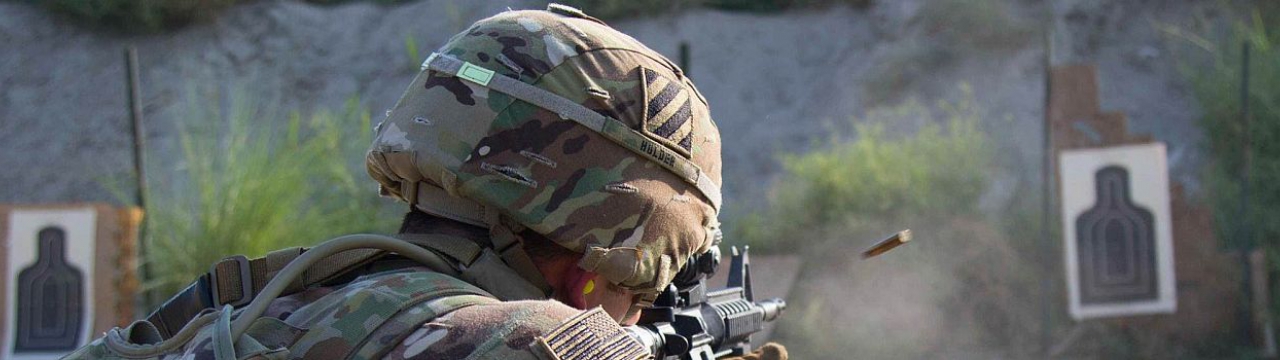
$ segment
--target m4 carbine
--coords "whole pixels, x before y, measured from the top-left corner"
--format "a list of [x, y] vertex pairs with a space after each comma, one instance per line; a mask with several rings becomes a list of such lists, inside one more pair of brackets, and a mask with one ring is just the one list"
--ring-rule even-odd
[[682, 269], [673, 282], [654, 302], [653, 307], [643, 310], [638, 324], [625, 328], [631, 336], [649, 349], [656, 359], [712, 360], [719, 357], [742, 355], [751, 352], [750, 336], [762, 330], [765, 323], [776, 320], [786, 307], [785, 301], [777, 298], [755, 303], [752, 290], [747, 246], [740, 253], [736, 247], [731, 248], [732, 254], [729, 277], [725, 288], [707, 291], [706, 278], [714, 273], [719, 264], [720, 256], [718, 246], [694, 258]]

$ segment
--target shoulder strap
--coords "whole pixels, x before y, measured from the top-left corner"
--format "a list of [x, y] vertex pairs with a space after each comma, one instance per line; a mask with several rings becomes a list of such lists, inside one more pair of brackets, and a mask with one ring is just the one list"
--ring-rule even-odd
[[[212, 266], [210, 271], [168, 300], [147, 317], [163, 339], [168, 339], [204, 310], [220, 308], [224, 305], [240, 307], [250, 302], [277, 273], [307, 249], [295, 247], [274, 251], [262, 258], [250, 259], [240, 255], [225, 258]], [[541, 287], [528, 281], [504, 261], [504, 256], [469, 239], [444, 234], [403, 234], [400, 238], [449, 258], [457, 267], [463, 280], [472, 283], [503, 301], [537, 299], [545, 299], [547, 294]], [[345, 275], [384, 256], [386, 252], [370, 249], [356, 249], [335, 254], [311, 267], [281, 294], [286, 296]]]
[[[239, 307], [249, 303], [260, 290], [286, 265], [303, 253], [306, 249], [294, 247], [273, 251], [264, 257], [250, 260], [241, 255], [227, 257], [212, 266], [210, 271], [168, 300], [147, 317], [147, 321], [153, 324], [163, 339], [168, 339], [203, 310], [228, 305]], [[386, 252], [369, 249], [357, 249], [342, 252], [329, 257], [307, 270], [302, 277], [289, 286], [283, 295], [289, 295], [345, 274], [352, 269], [365, 265], [383, 256]]]

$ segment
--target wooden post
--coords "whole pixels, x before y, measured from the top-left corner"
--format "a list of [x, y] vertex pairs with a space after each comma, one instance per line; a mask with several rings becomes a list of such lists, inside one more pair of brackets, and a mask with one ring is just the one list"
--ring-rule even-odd
[[[137, 187], [136, 192], [136, 206], [141, 210], [143, 215], [138, 226], [136, 248], [139, 268], [138, 272], [143, 282], [152, 278], [146, 258], [146, 245], [147, 227], [145, 213], [147, 209], [147, 185], [145, 167], [145, 133], [143, 125], [143, 113], [141, 103], [139, 65], [136, 48], [130, 45], [124, 52], [126, 67], [126, 79], [129, 108], [133, 138], [133, 162]], [[154, 302], [152, 298], [152, 291], [145, 291], [141, 293], [145, 306], [151, 306]]]
[[1053, 205], [1053, 191], [1054, 176], [1053, 163], [1054, 151], [1052, 131], [1052, 121], [1050, 109], [1052, 86], [1052, 61], [1053, 51], [1052, 34], [1051, 30], [1046, 32], [1045, 37], [1044, 76], [1044, 114], [1042, 134], [1042, 203], [1040, 229], [1040, 256], [1045, 271], [1040, 280], [1041, 284], [1041, 347], [1046, 355], [1051, 354], [1053, 345], [1052, 332], [1052, 283], [1050, 274], [1055, 270], [1053, 251], [1054, 243], [1051, 230]]
[[1252, 211], [1250, 207], [1252, 154], [1252, 142], [1249, 91], [1250, 50], [1251, 44], [1247, 41], [1242, 44], [1240, 102], [1241, 100], [1241, 122], [1243, 151], [1240, 177], [1241, 185], [1239, 216], [1240, 222], [1238, 230], [1248, 255], [1245, 265], [1248, 269], [1248, 290], [1251, 300], [1250, 312], [1253, 332], [1256, 344], [1260, 347], [1263, 356], [1267, 358], [1277, 358], [1277, 345], [1275, 340], [1274, 327], [1270, 315], [1270, 300], [1269, 279], [1265, 253], [1257, 247], [1255, 235], [1252, 230]]

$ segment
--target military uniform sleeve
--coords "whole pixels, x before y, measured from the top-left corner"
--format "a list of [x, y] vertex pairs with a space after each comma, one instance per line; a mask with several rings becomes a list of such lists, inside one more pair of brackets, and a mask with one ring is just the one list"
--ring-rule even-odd
[[466, 307], [449, 313], [423, 324], [390, 352], [384, 359], [398, 360], [403, 359], [540, 359], [538, 338], [581, 312], [559, 302], [547, 300], [543, 301], [516, 301]]
[[387, 355], [386, 359], [521, 359], [562, 360], [640, 360], [652, 357], [638, 342], [633, 339], [601, 308], [584, 311], [577, 310], [555, 301], [517, 301], [467, 307], [454, 311], [422, 325]]

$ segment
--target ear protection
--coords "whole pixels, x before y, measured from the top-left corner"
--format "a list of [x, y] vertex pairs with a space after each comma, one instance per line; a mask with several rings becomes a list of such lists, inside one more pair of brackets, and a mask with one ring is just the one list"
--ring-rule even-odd
[[566, 301], [568, 305], [577, 308], [582, 309], [587, 306], [586, 296], [599, 290], [594, 280], [595, 274], [581, 269], [577, 267], [571, 267], [565, 277], [565, 282], [561, 284], [566, 292], [562, 297], [562, 301]]

